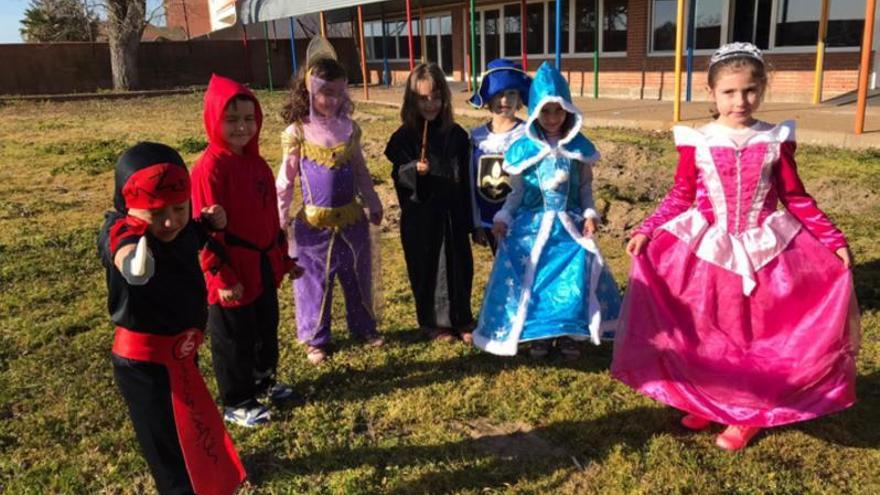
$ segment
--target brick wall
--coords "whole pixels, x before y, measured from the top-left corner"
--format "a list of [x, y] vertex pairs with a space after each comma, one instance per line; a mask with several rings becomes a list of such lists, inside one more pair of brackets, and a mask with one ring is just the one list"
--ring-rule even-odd
[[210, 17], [208, 0], [164, 0], [164, 5], [166, 17], [166, 27], [179, 27], [187, 31], [191, 38], [197, 37], [205, 34], [211, 31]]

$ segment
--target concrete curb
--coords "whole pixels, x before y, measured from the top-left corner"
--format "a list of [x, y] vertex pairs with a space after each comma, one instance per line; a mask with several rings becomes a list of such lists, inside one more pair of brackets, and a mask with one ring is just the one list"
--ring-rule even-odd
[[[826, 131], [797, 127], [797, 143], [825, 147], [831, 147], [854, 150], [880, 149], [880, 133], [870, 133], [859, 135], [837, 131]], [[653, 131], [670, 131], [674, 125], [670, 120], [654, 119], [606, 118], [589, 117], [587, 113], [584, 118], [584, 127], [602, 127], [635, 129]], [[485, 118], [486, 114], [484, 110], [453, 108], [455, 115], [479, 118]], [[365, 100], [361, 98], [352, 98], [356, 103], [381, 105], [400, 109], [400, 104], [379, 100]], [[679, 124], [694, 127], [704, 124], [704, 119], [686, 121]]]
[[165, 90], [151, 90], [120, 92], [106, 92], [78, 93], [51, 95], [12, 95], [0, 96], [0, 102], [25, 101], [76, 101], [92, 99], [102, 99], [106, 100], [138, 98], [143, 97], [156, 97], [172, 95], [196, 93], [204, 90], [204, 88], [188, 88]]

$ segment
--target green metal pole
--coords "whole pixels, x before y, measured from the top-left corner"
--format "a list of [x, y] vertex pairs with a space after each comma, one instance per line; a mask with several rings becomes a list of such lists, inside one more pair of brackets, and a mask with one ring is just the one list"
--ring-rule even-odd
[[594, 31], [594, 43], [593, 66], [593, 95], [595, 99], [599, 99], [599, 40], [600, 42], [599, 34], [602, 27], [602, 21], [599, 17], [599, 5], [597, 1], [595, 4], [595, 15], [596, 23]]
[[475, 0], [470, 0], [470, 22], [471, 44], [471, 66], [472, 86], [476, 92], [477, 90], [477, 73], [476, 75], [477, 60], [475, 36]]
[[264, 33], [266, 52], [266, 57], [268, 76], [268, 87], [270, 92], [274, 90], [273, 86], [273, 82], [271, 62], [271, 53], [270, 49], [269, 40], [268, 21], [266, 21], [263, 26], [264, 28]]

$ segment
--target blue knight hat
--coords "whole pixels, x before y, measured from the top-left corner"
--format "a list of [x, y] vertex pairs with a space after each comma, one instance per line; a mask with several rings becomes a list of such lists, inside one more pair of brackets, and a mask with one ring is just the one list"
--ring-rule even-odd
[[[517, 175], [553, 152], [571, 159], [589, 163], [599, 159], [599, 154], [594, 145], [580, 132], [583, 121], [582, 113], [573, 103], [568, 85], [560, 72], [550, 62], [544, 62], [537, 71], [530, 88], [528, 100], [528, 115], [526, 123], [526, 134], [512, 145], [505, 156], [504, 171]], [[547, 103], [559, 103], [566, 112], [573, 115], [573, 124], [553, 149], [547, 142], [539, 127], [538, 120], [541, 110]]]
[[470, 104], [477, 108], [481, 108], [489, 103], [494, 96], [509, 89], [514, 89], [518, 90], [524, 103], [528, 104], [530, 84], [531, 80], [527, 73], [523, 70], [521, 65], [502, 58], [493, 60], [487, 66], [487, 71], [483, 74], [479, 88], [469, 100]]

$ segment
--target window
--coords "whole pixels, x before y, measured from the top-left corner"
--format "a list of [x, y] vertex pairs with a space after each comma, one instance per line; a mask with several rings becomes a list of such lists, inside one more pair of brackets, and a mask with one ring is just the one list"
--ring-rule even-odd
[[715, 49], [721, 45], [721, 37], [722, 17], [724, 0], [703, 0], [697, 2], [695, 7], [694, 38], [694, 43], [693, 45], [695, 49]]
[[527, 17], [526, 27], [527, 29], [527, 49], [529, 54], [544, 54], [544, 3], [537, 3], [535, 4], [528, 4], [526, 13]]
[[[367, 58], [371, 60], [383, 60], [386, 49], [388, 60], [404, 60], [409, 58], [409, 46], [407, 22], [403, 20], [396, 20], [392, 21], [385, 21], [384, 30], [381, 21], [364, 22], [364, 32]], [[421, 58], [421, 42], [419, 38], [420, 23], [418, 17], [413, 17], [412, 22], [414, 58]], [[451, 27], [451, 21], [447, 24]]]
[[[775, 46], [807, 46], [816, 44], [821, 5], [821, 0], [798, 0], [794, 2], [790, 0], [778, 0]], [[865, 0], [837, 0], [830, 2], [827, 38], [827, 47], [860, 47], [862, 33], [864, 25]]]
[[500, 27], [499, 10], [495, 9], [483, 11], [485, 27], [485, 40], [486, 44], [485, 51], [485, 61], [487, 62], [499, 58], [500, 52]]
[[[730, 41], [750, 42], [762, 49], [768, 49], [771, 24], [772, 0], [731, 0], [732, 35], [728, 37]], [[710, 46], [706, 48], [716, 48]]]
[[441, 61], [441, 66], [446, 74], [452, 74], [453, 70], [453, 50], [452, 27], [452, 19], [450, 15], [446, 15], [441, 17], [440, 18], [440, 34], [439, 32], [441, 53], [440, 57]]
[[451, 16], [447, 15], [439, 16], [427, 17], [425, 21], [425, 33], [426, 61], [439, 64], [445, 74], [451, 74], [452, 70], [452, 37]]
[[625, 52], [627, 49], [627, 37], [628, 3], [626, 0], [603, 0], [603, 29], [602, 52]]
[[[555, 54], [556, 44], [556, 0], [534, 0], [526, 5], [525, 19], [523, 24], [521, 6], [518, 2], [478, 9], [476, 29], [476, 51], [478, 58], [478, 66], [485, 67], [485, 63], [498, 56], [517, 58], [522, 55], [522, 28], [526, 29], [526, 50], [528, 54], [548, 56]], [[568, 54], [592, 54], [595, 50], [597, 41], [602, 52], [626, 52], [627, 42], [628, 0], [559, 0], [561, 9], [561, 52]], [[597, 40], [597, 26], [601, 18], [601, 32]]]
[[[688, 36], [697, 50], [711, 51], [726, 42], [737, 41], [751, 42], [762, 49], [771, 51], [777, 48], [812, 47], [816, 44], [822, 0], [695, 0], [694, 32]], [[830, 2], [827, 47], [859, 47], [864, 26], [864, 16], [865, 0], [835, 0]], [[653, 52], [674, 51], [675, 45], [677, 0], [652, 0], [650, 41]]]
[[676, 8], [677, 0], [654, 0], [652, 12], [652, 46], [654, 51], [670, 51], [675, 49], [676, 19]]
[[595, 48], [597, 5], [597, 0], [576, 0], [575, 5], [575, 19], [577, 19], [575, 29], [575, 52], [593, 52]]
[[504, 20], [504, 49], [506, 57], [519, 57], [521, 53], [521, 9], [519, 5], [506, 5], [503, 10]]

